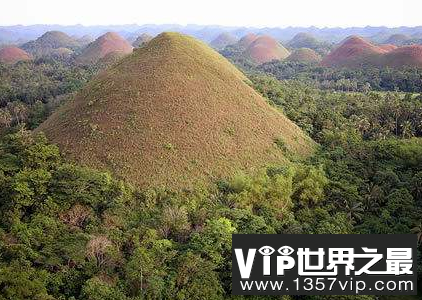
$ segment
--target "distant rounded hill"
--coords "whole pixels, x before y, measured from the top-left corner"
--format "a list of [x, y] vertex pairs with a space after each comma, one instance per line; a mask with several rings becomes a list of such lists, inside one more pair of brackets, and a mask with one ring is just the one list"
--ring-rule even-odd
[[338, 47], [334, 49], [323, 59], [322, 63], [324, 66], [335, 67], [355, 67], [360, 66], [364, 64], [374, 64], [378, 58], [380, 54], [386, 53], [386, 50], [379, 47], [358, 36], [351, 36], [341, 43]]
[[229, 33], [226, 32], [219, 34], [215, 39], [211, 41], [210, 46], [214, 48], [215, 49], [219, 50], [223, 49], [228, 46], [236, 44], [238, 40], [237, 39], [234, 35], [233, 35]]
[[297, 34], [287, 43], [288, 48], [289, 47], [294, 48], [306, 48], [315, 49], [319, 47], [320, 43], [314, 36], [308, 33], [302, 32]]
[[271, 163], [287, 162], [285, 150], [304, 157], [313, 152], [314, 142], [280, 112], [268, 104], [265, 99], [249, 86], [247, 78], [223, 57], [205, 44], [193, 38], [177, 33], [162, 33], [147, 44], [97, 76], [72, 100], [60, 108], [35, 131], [43, 131], [71, 159], [92, 167], [108, 170], [137, 186], [146, 187], [162, 185], [174, 188], [187, 187], [198, 182], [208, 182], [222, 176], [229, 176], [240, 170], [252, 171]]
[[83, 47], [87, 46], [88, 45], [95, 40], [89, 35], [85, 35], [81, 37], [76, 39], [80, 46]]
[[239, 40], [236, 44], [237, 49], [246, 50], [258, 37], [259, 36], [253, 33], [248, 33]]
[[322, 64], [331, 67], [350, 67], [352, 68], [366, 66], [399, 68], [407, 66], [422, 67], [422, 45], [414, 45], [398, 47], [390, 44], [376, 46], [359, 37], [350, 37], [323, 59]]
[[150, 34], [143, 33], [135, 39], [135, 40], [132, 44], [133, 47], [137, 48], [145, 46], [147, 43], [153, 39], [153, 36], [149, 35]]
[[286, 58], [290, 55], [289, 51], [280, 44], [273, 38], [267, 35], [262, 35], [255, 39], [247, 48], [245, 52], [246, 57], [247, 57], [257, 64], [261, 64], [275, 60], [282, 60]]
[[308, 48], [300, 48], [295, 50], [287, 57], [286, 61], [300, 62], [307, 63], [317, 63], [321, 61], [322, 59], [320, 55], [313, 50]]
[[387, 53], [383, 56], [382, 61], [383, 65], [391, 67], [396, 67], [394, 68], [405, 66], [417, 67], [422, 68], [422, 45], [413, 45], [409, 46], [405, 46], [397, 48]]
[[31, 41], [22, 45], [22, 49], [23, 49], [34, 56], [38, 57], [50, 54], [52, 50], [60, 48], [65, 48], [73, 50], [80, 48], [80, 45], [77, 40], [69, 36], [65, 33], [58, 31], [48, 31], [40, 37], [34, 41]]
[[128, 54], [133, 51], [133, 47], [129, 44], [130, 43], [118, 34], [113, 32], [108, 32], [98, 38], [84, 49], [82, 50], [81, 54], [76, 57], [76, 62], [80, 64], [90, 64], [98, 62], [101, 58], [105, 57], [108, 53], [118, 51]]
[[12, 64], [16, 63], [20, 61], [30, 60], [32, 58], [31, 57], [28, 53], [21, 49], [17, 47], [13, 46], [8, 46], [1, 49], [0, 50], [0, 62], [7, 64]]
[[410, 36], [403, 34], [393, 34], [383, 43], [388, 44], [392, 44], [398, 46], [402, 46], [406, 44], [411, 38]]

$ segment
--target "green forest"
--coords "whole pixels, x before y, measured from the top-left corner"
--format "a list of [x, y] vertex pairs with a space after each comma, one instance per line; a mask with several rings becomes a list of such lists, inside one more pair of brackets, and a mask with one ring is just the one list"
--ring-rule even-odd
[[[212, 185], [174, 191], [164, 188], [139, 189], [108, 173], [80, 166], [67, 160], [64, 154], [42, 134], [34, 135], [31, 131], [44, 121], [56, 108], [84, 86], [100, 69], [96, 66], [78, 66], [67, 60], [40, 59], [11, 65], [0, 64], [0, 190], [0, 299], [114, 300], [161, 299], [282, 299], [286, 300], [355, 299], [417, 299], [416, 297], [328, 296], [241, 297], [231, 295], [231, 237], [232, 233], [375, 234], [411, 233], [418, 236], [420, 256], [422, 252], [422, 134], [422, 71], [414, 68], [353, 70], [335, 69], [299, 63], [273, 62], [258, 66], [233, 59], [249, 76], [251, 86], [319, 144], [316, 153], [306, 160], [300, 159], [284, 145], [283, 139], [273, 141], [293, 163], [270, 166], [253, 175], [239, 171], [235, 176], [215, 181]], [[422, 290], [422, 261], [419, 256], [418, 274], [419, 294]]]

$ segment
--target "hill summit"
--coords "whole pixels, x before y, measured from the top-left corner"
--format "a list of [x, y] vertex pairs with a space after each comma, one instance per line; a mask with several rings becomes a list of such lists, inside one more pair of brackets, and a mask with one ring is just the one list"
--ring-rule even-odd
[[244, 36], [236, 43], [236, 47], [240, 49], [241, 50], [246, 50], [258, 37], [259, 36], [254, 33], [249, 33]]
[[358, 36], [352, 36], [344, 40], [338, 47], [333, 50], [323, 59], [322, 64], [326, 66], [332, 66], [339, 67], [343, 66], [354, 67], [359, 66], [365, 64], [377, 64], [377, 60], [380, 55], [386, 53], [387, 51], [377, 46]]
[[46, 120], [36, 131], [42, 131], [72, 159], [93, 167], [110, 170], [115, 174], [138, 186], [144, 187], [161, 185], [176, 188], [232, 174], [240, 169], [247, 170], [255, 169], [271, 163], [287, 161], [285, 151], [305, 156], [312, 152], [314, 143], [294, 124], [279, 111], [272, 107], [255, 91], [249, 86], [247, 78], [223, 57], [205, 44], [193, 38], [177, 33], [162, 33], [147, 44], [97, 76], [72, 101], [67, 103]]
[[40, 56], [49, 55], [54, 49], [63, 48], [67, 48], [73, 50], [78, 49], [80, 46], [79, 42], [74, 39], [63, 32], [57, 31], [48, 31], [40, 37], [34, 41], [31, 41], [22, 45], [22, 49], [30, 53], [35, 56]]
[[114, 32], [108, 32], [98, 38], [84, 49], [81, 54], [76, 57], [76, 62], [82, 64], [89, 64], [98, 62], [102, 58], [104, 58], [108, 54], [112, 52], [118, 51], [127, 54], [131, 53], [134, 50], [130, 43], [118, 34]]
[[289, 51], [280, 44], [273, 38], [266, 35], [262, 35], [255, 39], [248, 47], [245, 52], [246, 57], [250, 58], [254, 63], [260, 64], [274, 60], [282, 60], [286, 58], [290, 55]]
[[20, 61], [29, 60], [31, 59], [31, 57], [28, 53], [21, 49], [17, 47], [13, 46], [7, 46], [7, 47], [0, 49], [0, 62], [8, 64], [13, 64]]
[[286, 45], [292, 48], [309, 48], [313, 49], [317, 48], [321, 44], [320, 43], [312, 34], [304, 32], [297, 33]]

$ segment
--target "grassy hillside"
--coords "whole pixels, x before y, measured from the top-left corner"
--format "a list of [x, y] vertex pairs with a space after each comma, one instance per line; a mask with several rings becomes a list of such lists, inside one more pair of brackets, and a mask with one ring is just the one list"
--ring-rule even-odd
[[290, 52], [286, 49], [274, 39], [269, 36], [260, 36], [252, 42], [245, 52], [245, 56], [251, 59], [254, 63], [260, 64], [274, 60], [282, 60], [288, 57]]
[[141, 186], [164, 184], [171, 187], [185, 186], [195, 182], [230, 174], [239, 169], [250, 170], [275, 162], [286, 161], [287, 152], [304, 157], [312, 152], [313, 142], [295, 125], [277, 110], [268, 105], [265, 100], [249, 86], [246, 77], [223, 57], [203, 43], [190, 37], [175, 33], [164, 33], [155, 38], [145, 47], [138, 50], [92, 80], [73, 101], [52, 115], [37, 131], [43, 131], [73, 159], [93, 167], [112, 170], [117, 175]]
[[321, 56], [313, 50], [308, 48], [300, 48], [295, 50], [287, 57], [286, 61], [298, 62], [309, 63], [316, 63], [321, 61]]
[[31, 41], [22, 45], [22, 49], [28, 52], [37, 57], [48, 55], [52, 50], [60, 48], [67, 48], [73, 50], [80, 48], [81, 46], [77, 40], [60, 31], [48, 31], [40, 37], [34, 41]]
[[76, 62], [80, 64], [90, 64], [98, 62], [102, 58], [103, 58], [108, 54], [112, 52], [119, 51], [128, 54], [132, 52], [133, 48], [127, 41], [118, 34], [113, 32], [108, 32], [100, 37], [90, 44], [83, 50], [81, 54], [76, 57]]
[[30, 60], [32, 58], [31, 57], [28, 53], [21, 49], [17, 47], [13, 46], [10, 46], [0, 49], [0, 62], [3, 63], [9, 64], [13, 64], [20, 61]]

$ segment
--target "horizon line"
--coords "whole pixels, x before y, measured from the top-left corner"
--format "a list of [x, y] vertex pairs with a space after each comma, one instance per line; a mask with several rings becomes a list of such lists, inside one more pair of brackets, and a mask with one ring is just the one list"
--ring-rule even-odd
[[187, 27], [191, 26], [206, 27], [218, 27], [231, 28], [262, 29], [284, 29], [307, 28], [305, 29], [313, 28], [321, 30], [322, 29], [332, 29], [369, 28], [384, 28], [388, 29], [411, 28], [415, 28], [422, 27], [422, 23], [421, 25], [410, 26], [406, 25], [396, 26], [389, 27], [388, 25], [369, 25], [361, 26], [357, 25], [351, 26], [320, 26], [314, 25], [305, 26], [301, 25], [277, 26], [259, 26], [237, 25], [204, 24], [192, 23], [183, 24], [179, 23], [148, 23], [140, 24], [136, 23], [116, 24], [99, 24], [87, 25], [79, 23], [73, 24], [44, 23], [34, 23], [32, 24], [12, 24], [4, 25], [0, 24], [0, 27], [21, 27], [44, 26], [50, 26], [73, 27], [112, 27], [135, 26], [141, 27], [144, 26], [172, 26]]

